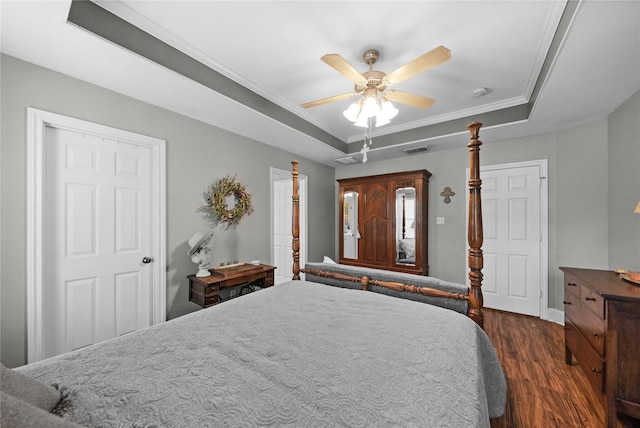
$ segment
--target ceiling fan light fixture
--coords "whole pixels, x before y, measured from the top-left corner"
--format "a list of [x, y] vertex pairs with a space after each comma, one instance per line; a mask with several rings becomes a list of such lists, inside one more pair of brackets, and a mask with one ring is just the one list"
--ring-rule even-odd
[[366, 128], [369, 126], [369, 117], [367, 116], [363, 113], [362, 113], [360, 114], [359, 114], [357, 119], [355, 123], [353, 124], [356, 126]]
[[363, 55], [363, 60], [369, 67], [369, 71], [361, 73], [338, 54], [327, 54], [320, 59], [354, 83], [354, 92], [337, 95], [302, 104], [302, 108], [310, 108], [345, 99], [358, 95], [363, 97], [343, 111], [343, 115], [357, 126], [364, 127], [371, 127], [370, 118], [376, 117], [376, 127], [385, 125], [398, 114], [398, 110], [388, 101], [391, 99], [402, 104], [424, 109], [429, 107], [436, 101], [431, 98], [395, 90], [385, 92], [389, 86], [395, 85], [416, 75], [427, 71], [451, 59], [450, 50], [443, 46], [438, 46], [388, 74], [380, 71], [373, 70], [373, 65], [378, 61], [379, 53], [376, 49], [368, 49]]
[[344, 111], [343, 110], [343, 115], [349, 120], [353, 122], [356, 122], [360, 113], [361, 109], [361, 102], [359, 101], [350, 105], [348, 109]]
[[366, 115], [366, 117], [373, 117], [377, 115], [380, 110], [375, 96], [371, 96], [373, 97], [368, 97], [366, 98], [362, 107], [362, 114]]
[[398, 112], [399, 112], [397, 108], [389, 101], [384, 100], [381, 107], [381, 111], [385, 114], [389, 121], [397, 116]]
[[390, 123], [390, 118], [387, 116], [381, 111], [377, 116], [376, 114], [376, 127], [379, 127], [387, 124]]

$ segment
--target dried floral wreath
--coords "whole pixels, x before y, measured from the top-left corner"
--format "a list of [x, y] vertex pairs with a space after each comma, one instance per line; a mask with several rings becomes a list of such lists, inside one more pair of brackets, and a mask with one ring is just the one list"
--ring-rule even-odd
[[[199, 209], [209, 217], [209, 221], [214, 225], [223, 224], [226, 229], [231, 227], [235, 228], [241, 221], [244, 216], [252, 214], [254, 210], [252, 205], [251, 196], [246, 190], [245, 186], [240, 182], [236, 180], [236, 175], [221, 178], [210, 184], [204, 193], [204, 197], [206, 204]], [[233, 208], [229, 208], [227, 204], [227, 198], [234, 197], [235, 201]]]

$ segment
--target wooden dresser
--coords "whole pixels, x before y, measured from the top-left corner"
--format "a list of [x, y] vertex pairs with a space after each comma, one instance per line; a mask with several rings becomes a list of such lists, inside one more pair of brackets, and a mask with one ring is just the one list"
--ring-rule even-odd
[[640, 423], [640, 287], [626, 281], [611, 271], [560, 267], [564, 273], [565, 347], [567, 364], [572, 364], [573, 356], [585, 372], [592, 386], [597, 393], [602, 395], [608, 427], [616, 427], [618, 414], [639, 419], [636, 423]]

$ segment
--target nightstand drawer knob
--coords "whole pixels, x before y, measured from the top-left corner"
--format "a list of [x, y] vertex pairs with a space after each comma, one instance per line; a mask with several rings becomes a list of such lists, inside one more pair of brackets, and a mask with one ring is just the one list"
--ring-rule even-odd
[[602, 373], [602, 371], [595, 368], [592, 368], [591, 371], [596, 374], [598, 374]]
[[585, 300], [588, 301], [596, 301], [596, 298], [588, 297], [586, 297]]
[[599, 337], [599, 334], [597, 332], [593, 332], [593, 336], [595, 337]]
[[149, 257], [145, 257], [142, 259], [142, 263], [147, 264], [152, 262], [153, 260], [154, 259]]
[[571, 302], [567, 301], [562, 302], [566, 305], [571, 305]]

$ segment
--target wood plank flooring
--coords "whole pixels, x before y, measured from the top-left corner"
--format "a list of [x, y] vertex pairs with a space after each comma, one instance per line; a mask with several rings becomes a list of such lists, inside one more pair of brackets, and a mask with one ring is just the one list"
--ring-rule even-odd
[[[605, 426], [603, 400], [592, 390], [584, 373], [578, 365], [566, 365], [564, 359], [564, 326], [532, 317], [505, 312], [485, 309], [485, 330], [493, 343], [504, 370], [509, 390], [507, 408], [504, 416], [491, 421], [491, 428], [545, 428], [560, 427], [601, 428]], [[626, 427], [619, 423], [618, 428]], [[626, 426], [638, 426], [634, 424]]]

